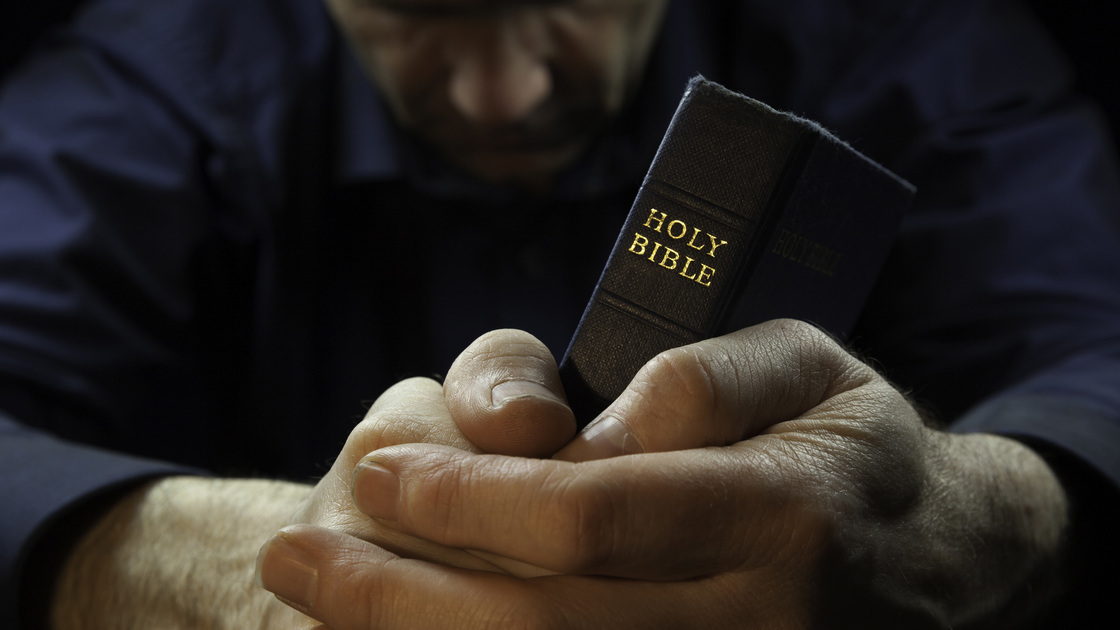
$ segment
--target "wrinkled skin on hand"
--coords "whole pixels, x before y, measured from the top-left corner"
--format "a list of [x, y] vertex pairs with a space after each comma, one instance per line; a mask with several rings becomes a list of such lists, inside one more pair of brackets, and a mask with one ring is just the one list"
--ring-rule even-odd
[[[338, 463], [338, 488], [325, 493], [332, 511], [344, 514], [349, 497], [379, 524], [371, 536], [361, 516], [286, 529], [279, 534], [315, 566], [318, 587], [297, 602], [301, 609], [337, 630], [367, 628], [609, 627], [894, 628], [948, 627], [983, 618], [1005, 605], [1013, 591], [1039, 571], [1038, 559], [1054, 556], [1064, 526], [1062, 490], [1038, 458], [1015, 442], [992, 436], [950, 436], [927, 427], [907, 399], [875, 372], [811, 326], [791, 321], [776, 321], [659, 355], [644, 368], [627, 390], [586, 430], [549, 460], [481, 453], [472, 445], [488, 439], [493, 451], [510, 450], [529, 434], [548, 434], [547, 443], [524, 446], [517, 455], [546, 453], [564, 430], [519, 432], [515, 425], [488, 435], [485, 427], [502, 425], [486, 415], [488, 397], [501, 382], [535, 382], [555, 395], [514, 397], [525, 418], [561, 416], [556, 400], [562, 394], [546, 349], [505, 330], [481, 338], [457, 363], [442, 392], [431, 386], [388, 392], [378, 404], [402, 418], [408, 408], [419, 423], [446, 412], [463, 433], [444, 427], [430, 436], [451, 445], [359, 443]], [[437, 555], [395, 554], [389, 530], [455, 549], [481, 550], [490, 561], [524, 569], [530, 580], [488, 571], [452, 568]], [[266, 547], [264, 571], [282, 572]], [[514, 355], [523, 358], [514, 367], [495, 369]]]
[[[360, 512], [353, 502], [351, 487], [355, 468], [364, 455], [384, 447], [412, 443], [438, 444], [473, 453], [483, 452], [477, 444], [509, 454], [548, 455], [570, 440], [575, 432], [575, 420], [566, 405], [552, 392], [561, 388], [554, 367], [522, 349], [521, 342], [538, 349], [540, 343], [526, 333], [504, 335], [501, 347], [491, 347], [482, 338], [460, 357], [449, 373], [448, 382], [457, 395], [444, 397], [443, 386], [431, 379], [411, 378], [396, 384], [375, 401], [361, 422], [352, 431], [330, 471], [316, 485], [293, 522], [324, 527], [361, 539], [408, 558], [420, 558], [451, 566], [492, 571], [537, 574], [540, 570], [499, 558], [483, 559], [483, 555], [439, 544], [400, 532]], [[496, 395], [487, 391], [473, 397], [465, 396], [465, 388], [456, 388], [455, 381], [463, 364], [471, 365], [471, 378], [482, 376], [495, 384]], [[466, 434], [452, 419], [451, 408], [472, 420], [464, 423]]]

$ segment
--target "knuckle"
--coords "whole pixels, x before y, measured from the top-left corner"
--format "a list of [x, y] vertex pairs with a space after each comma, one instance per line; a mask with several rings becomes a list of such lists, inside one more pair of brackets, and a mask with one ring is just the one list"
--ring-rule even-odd
[[655, 365], [658, 372], [662, 373], [666, 380], [681, 388], [689, 395], [709, 395], [714, 389], [715, 379], [709, 362], [706, 355], [691, 347], [687, 346], [666, 351], [655, 358]]
[[423, 442], [447, 444], [463, 448], [470, 448], [459, 432], [449, 414], [443, 394], [443, 386], [431, 378], [414, 377], [399, 382], [390, 388], [370, 407], [361, 421], [352, 429], [345, 448], [347, 452], [364, 454], [384, 447], [402, 444]]
[[801, 320], [784, 318], [768, 321], [760, 326], [765, 337], [770, 339], [777, 348], [783, 348], [788, 352], [804, 356], [825, 356], [840, 348], [839, 344], [826, 332], [812, 324]]
[[342, 610], [346, 611], [348, 621], [371, 627], [378, 627], [379, 618], [384, 615], [390, 601], [388, 584], [381, 578], [381, 572], [371, 570], [378, 562], [359, 550], [345, 547], [335, 549], [335, 555], [329, 569], [321, 572], [318, 594], [312, 612], [333, 616]]
[[[648, 370], [643, 377], [646, 381], [637, 392], [651, 400], [644, 408], [648, 419], [670, 427], [687, 418], [688, 425], [703, 433], [705, 445], [721, 445], [742, 439], [741, 389], [752, 380], [745, 377], [754, 364], [734, 354], [735, 348], [721, 343], [704, 342], [669, 350], [659, 355], [647, 365]], [[747, 402], [753, 404], [753, 400], [748, 396]]]
[[464, 494], [464, 480], [469, 484], [470, 474], [462, 474], [458, 469], [451, 469], [432, 477], [435, 483], [431, 484], [431, 500], [425, 500], [426, 504], [433, 506], [435, 513], [434, 523], [443, 525], [444, 530], [440, 534], [443, 539], [461, 529], [458, 523], [452, 521], [455, 515], [462, 512], [458, 508]]
[[590, 573], [603, 566], [614, 556], [617, 543], [616, 528], [619, 506], [614, 492], [601, 480], [586, 480], [578, 478], [561, 486], [557, 492], [552, 511], [548, 516], [554, 525], [558, 548], [557, 571], [573, 573]]
[[686, 346], [665, 351], [658, 355], [645, 366], [643, 378], [658, 394], [658, 399], [661, 404], [670, 404], [679, 413], [698, 408], [707, 409], [714, 404], [718, 388], [720, 364], [718, 355], [714, 356], [695, 347]]
[[382, 413], [368, 419], [359, 424], [352, 433], [360, 442], [364, 451], [372, 451], [383, 447], [400, 443], [404, 437], [423, 433], [424, 429], [415, 422], [407, 418], [403, 418], [395, 414], [386, 414]]
[[875, 371], [852, 355], [840, 342], [827, 332], [807, 322], [790, 319], [782, 319], [769, 322], [780, 334], [778, 338], [780, 345], [775, 350], [788, 356], [791, 363], [791, 369], [797, 377], [797, 382], [813, 391], [820, 390], [819, 395], [822, 400], [875, 379]]
[[768, 333], [774, 341], [775, 351], [790, 355], [802, 363], [819, 361], [823, 358], [832, 355], [839, 346], [827, 333], [813, 325], [804, 321], [792, 319], [776, 319], [765, 324]]
[[788, 318], [778, 318], [765, 323], [763, 326], [770, 327], [782, 332], [786, 336], [796, 336], [805, 338], [828, 337], [826, 333], [816, 326], [803, 320]]
[[465, 499], [479, 490], [471, 485], [479, 487], [480, 483], [471, 466], [464, 466], [436, 453], [423, 458], [411, 457], [408, 466], [412, 469], [409, 474], [410, 481], [404, 485], [409, 496], [402, 503], [407, 506], [424, 506], [422, 511], [408, 511], [400, 516], [402, 520], [413, 520], [416, 527], [433, 528], [429, 533], [436, 539], [453, 545], [462, 542], [455, 536], [463, 530], [463, 525], [457, 518], [465, 512], [461, 509]]
[[378, 411], [367, 415], [351, 432], [345, 448], [346, 452], [351, 452], [360, 456], [386, 446], [409, 442], [420, 442], [430, 432], [430, 428], [417, 420], [393, 411]]

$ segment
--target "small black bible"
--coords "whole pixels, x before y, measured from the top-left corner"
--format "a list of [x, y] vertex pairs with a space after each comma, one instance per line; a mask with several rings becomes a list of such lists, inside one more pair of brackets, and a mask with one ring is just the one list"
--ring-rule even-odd
[[815, 123], [777, 110], [697, 76], [690, 82], [658, 150], [560, 366], [565, 390], [581, 428], [622, 392], [643, 364], [660, 352], [778, 317], [801, 318], [842, 338], [854, 324], [885, 259], [900, 220], [914, 194], [914, 187], [843, 143]]

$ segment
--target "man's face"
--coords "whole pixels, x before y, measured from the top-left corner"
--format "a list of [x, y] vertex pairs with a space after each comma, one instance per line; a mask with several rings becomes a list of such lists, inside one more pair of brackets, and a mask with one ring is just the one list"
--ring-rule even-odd
[[483, 179], [537, 188], [547, 186], [553, 176], [576, 160], [636, 89], [668, 0], [325, 0], [401, 125], [456, 165]]

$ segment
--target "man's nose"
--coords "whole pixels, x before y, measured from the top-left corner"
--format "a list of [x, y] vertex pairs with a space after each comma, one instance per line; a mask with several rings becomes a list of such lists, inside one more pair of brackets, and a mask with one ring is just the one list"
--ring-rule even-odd
[[514, 123], [524, 119], [549, 97], [553, 88], [552, 78], [542, 37], [531, 20], [521, 20], [516, 16], [502, 16], [487, 24], [479, 23], [470, 26], [472, 33], [460, 39], [459, 45], [448, 48], [451, 73], [449, 89], [451, 102], [464, 117], [479, 123], [489, 125]]

